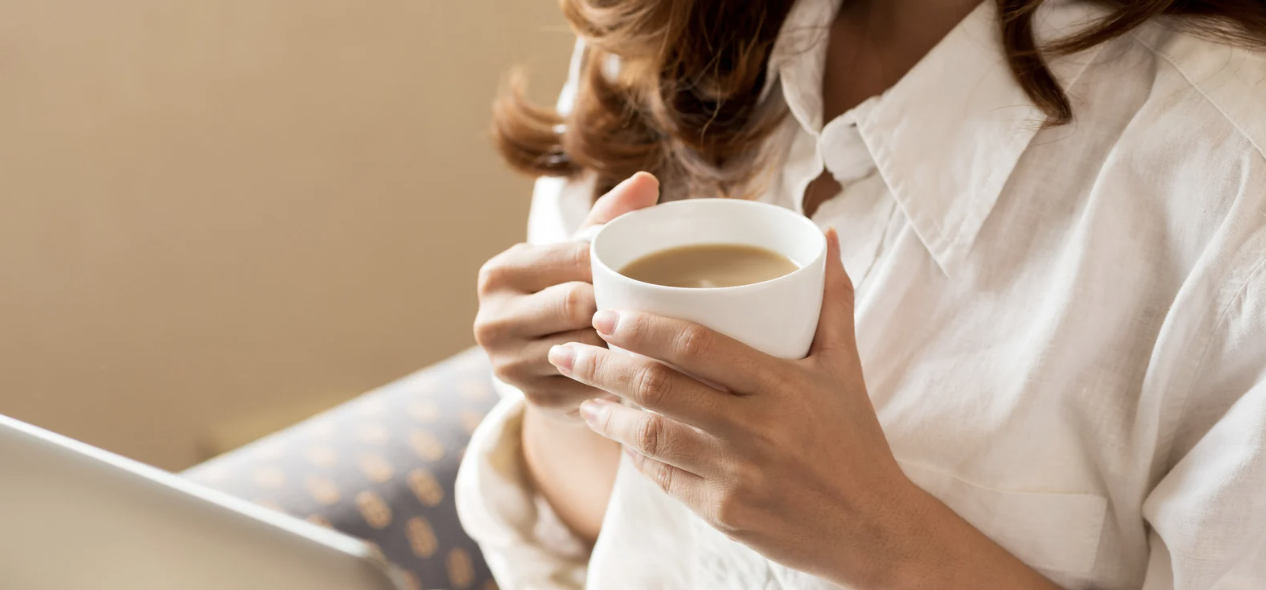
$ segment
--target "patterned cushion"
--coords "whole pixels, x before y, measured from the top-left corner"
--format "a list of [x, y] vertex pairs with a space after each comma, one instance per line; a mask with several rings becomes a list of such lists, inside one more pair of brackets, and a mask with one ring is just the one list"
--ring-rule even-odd
[[377, 545], [387, 557], [409, 573], [409, 581], [414, 587], [488, 590], [497, 588], [477, 547], [460, 527], [452, 497], [457, 468], [472, 431], [495, 403], [487, 358], [475, 349], [359, 397], [279, 433], [190, 469], [184, 475], [194, 481], [366, 540]]

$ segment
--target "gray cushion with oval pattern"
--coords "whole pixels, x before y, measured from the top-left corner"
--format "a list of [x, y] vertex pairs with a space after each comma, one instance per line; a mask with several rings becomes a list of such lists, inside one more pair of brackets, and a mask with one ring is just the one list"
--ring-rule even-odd
[[408, 572], [408, 582], [415, 587], [489, 590], [497, 588], [475, 543], [462, 531], [453, 502], [453, 486], [458, 466], [473, 429], [497, 401], [491, 387], [491, 372], [485, 355], [474, 349], [366, 394], [290, 428], [188, 470], [184, 475], [199, 483], [375, 543], [387, 557]]

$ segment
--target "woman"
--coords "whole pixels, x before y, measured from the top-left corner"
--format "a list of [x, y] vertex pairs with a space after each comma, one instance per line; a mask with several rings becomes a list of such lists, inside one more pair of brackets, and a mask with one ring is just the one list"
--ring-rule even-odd
[[[528, 107], [511, 95], [497, 110], [498, 145], [511, 164], [540, 177], [533, 203], [529, 243], [495, 257], [482, 271], [476, 336], [502, 379], [524, 395], [509, 395], [475, 435], [460, 476], [458, 498], [463, 521], [482, 546], [503, 588], [1065, 589], [1266, 589], [1266, 53], [1266, 5], [1260, 0], [984, 0], [562, 1], [582, 41], [558, 112]], [[698, 326], [627, 310], [595, 315], [585, 246], [567, 239], [578, 228], [666, 199], [709, 197], [756, 198], [803, 212], [832, 233], [826, 298], [812, 354], [800, 362], [772, 359]], [[723, 391], [649, 360], [610, 354], [607, 343], [671, 363], [729, 390]]]

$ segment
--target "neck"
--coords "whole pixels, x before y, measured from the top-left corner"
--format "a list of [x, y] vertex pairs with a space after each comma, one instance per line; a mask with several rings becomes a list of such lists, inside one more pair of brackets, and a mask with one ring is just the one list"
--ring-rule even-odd
[[824, 82], [825, 120], [829, 120], [871, 96], [879, 94], [897, 82], [983, 0], [845, 0], [832, 26]]
[[874, 34], [894, 43], [906, 43], [916, 45], [933, 45], [960, 21], [980, 4], [982, 0], [845, 0], [836, 19], [864, 19]]

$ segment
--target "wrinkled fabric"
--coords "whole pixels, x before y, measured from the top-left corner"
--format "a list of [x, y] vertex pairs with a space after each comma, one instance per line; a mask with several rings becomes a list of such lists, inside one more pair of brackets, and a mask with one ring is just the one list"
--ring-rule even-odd
[[[1266, 156], [1266, 55], [1193, 37], [1156, 22], [1093, 50], [1050, 62], [1074, 104], [1075, 122], [1043, 129], [1042, 116], [1005, 67], [992, 2], [981, 5], [890, 90], [823, 124], [821, 86], [826, 34], [839, 0], [800, 0], [785, 25], [771, 59], [769, 100], [785, 100], [792, 115], [776, 135], [779, 171], [761, 200], [800, 211], [805, 186], [826, 171], [844, 188], [814, 213], [813, 221], [840, 231], [845, 267], [856, 286], [856, 333], [869, 392], [894, 453], [908, 477], [1020, 559], [1065, 588], [1108, 590], [1245, 590], [1266, 588]], [[467, 455], [457, 489], [461, 518], [487, 554], [502, 588], [693, 589], [827, 589], [834, 585], [774, 563], [719, 534], [624, 463], [599, 540], [586, 554], [539, 501], [498, 462], [522, 454], [514, 428], [523, 404], [512, 390], [495, 417], [481, 425]], [[585, 181], [541, 180], [534, 195], [529, 234], [535, 244], [565, 240], [585, 216], [593, 186]], [[1100, 13], [1091, 4], [1049, 1], [1035, 20], [1046, 40], [1076, 31]]]

